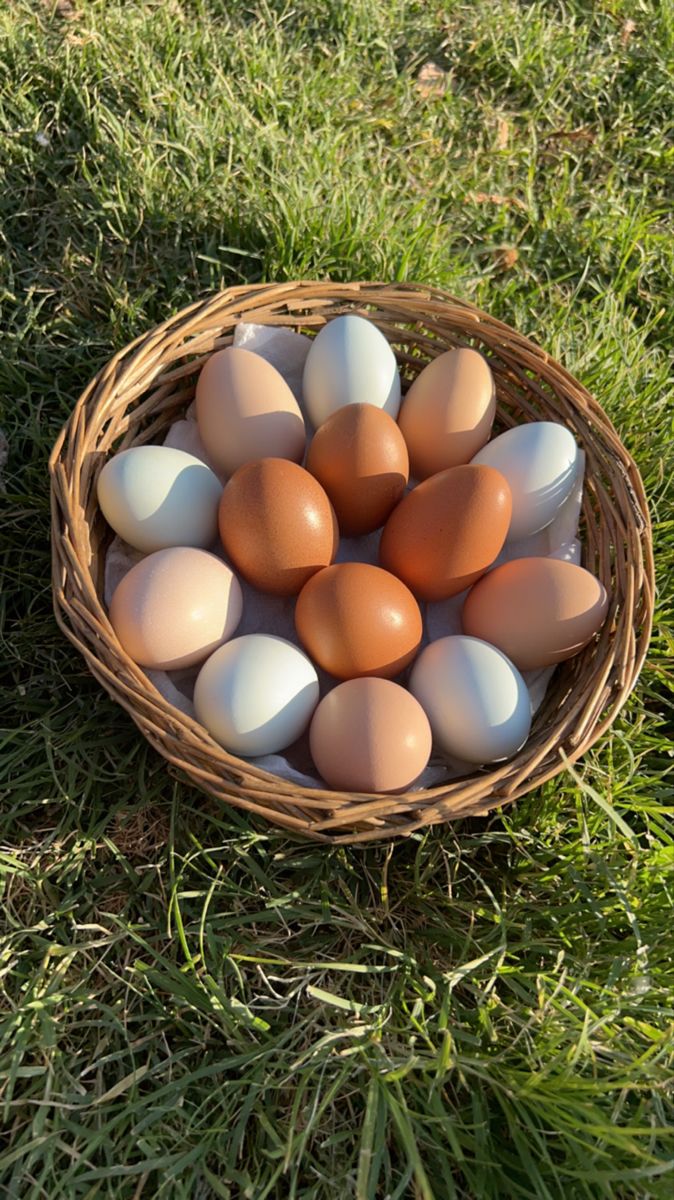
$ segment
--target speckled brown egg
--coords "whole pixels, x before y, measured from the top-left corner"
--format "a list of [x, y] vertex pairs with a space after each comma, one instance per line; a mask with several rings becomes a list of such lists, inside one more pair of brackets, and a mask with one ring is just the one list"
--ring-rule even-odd
[[370, 404], [351, 404], [334, 412], [316, 433], [309, 448], [306, 466], [324, 487], [335, 509], [341, 532], [347, 536], [361, 535], [380, 527], [403, 494], [409, 477], [409, 461], [405, 441], [395, 421], [387, 412]]
[[431, 753], [432, 737], [429, 721], [420, 704], [406, 689], [388, 680], [376, 678], [358, 678], [341, 683], [325, 696], [314, 713], [310, 729], [310, 750], [318, 771], [330, 787], [348, 792], [369, 793], [403, 791], [410, 787], [427, 765]]
[[465, 601], [462, 617], [464, 633], [487, 641], [498, 647], [521, 670], [539, 668], [563, 661], [579, 652], [599, 630], [606, 619], [608, 599], [604, 585], [587, 570], [572, 563], [545, 557], [515, 559], [494, 569], [474, 586]]
[[218, 518], [220, 535], [225, 552], [237, 569], [250, 584], [262, 591], [282, 595], [296, 594], [313, 574], [331, 563], [337, 550], [338, 532], [336, 517], [326, 493], [314, 477], [297, 464], [279, 458], [265, 458], [240, 467], [225, 486], [220, 503]]
[[504, 477], [495, 469], [467, 464], [451, 468], [427, 479], [406, 495], [387, 520], [380, 543], [379, 564], [404, 581], [417, 597], [428, 601], [440, 600], [459, 593], [476, 581], [495, 560], [503, 546], [508, 530], [512, 506], [510, 489]]
[[336, 678], [347, 679], [359, 676], [376, 676], [391, 678], [397, 675], [411, 662], [419, 647], [422, 635], [422, 621], [419, 607], [413, 595], [402, 581], [381, 568], [365, 563], [351, 562], [331, 566], [313, 576], [304, 586], [298, 598], [295, 613], [295, 623], [299, 638], [314, 662]]
[[421, 480], [449, 467], [468, 463], [489, 439], [495, 415], [495, 390], [493, 377], [486, 359], [478, 352], [469, 348], [456, 348], [439, 355], [421, 371], [406, 394], [398, 420], [408, 448], [412, 477]]
[[261, 356], [242, 348], [228, 347], [211, 355], [201, 370], [196, 387], [196, 415], [201, 440], [210, 460], [222, 474], [229, 475], [244, 463], [271, 455], [297, 462], [302, 461], [305, 445], [305, 429], [304, 420], [296, 400], [288, 385], [279, 372]]

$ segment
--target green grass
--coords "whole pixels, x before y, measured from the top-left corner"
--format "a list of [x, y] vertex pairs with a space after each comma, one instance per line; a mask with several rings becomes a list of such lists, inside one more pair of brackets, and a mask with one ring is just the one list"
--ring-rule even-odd
[[[4, 3], [0, 13], [2, 424], [10, 446], [1, 532], [3, 542], [2, 897], [0, 1077], [0, 1194], [14, 1200], [225, 1200], [402, 1200], [569, 1200], [670, 1198], [674, 1184], [674, 808], [672, 732], [673, 409], [668, 363], [672, 345], [672, 106], [674, 7], [664, 2], [345, 0], [40, 3]], [[46, 456], [81, 387], [114, 351], [200, 294], [241, 281], [325, 276], [414, 280], [446, 286], [534, 337], [576, 373], [608, 410], [643, 472], [652, 507], [659, 581], [655, 635], [639, 687], [611, 733], [578, 767], [498, 816], [431, 830], [398, 845], [330, 851], [299, 843], [213, 804], [178, 782], [96, 684], [54, 626], [50, 598]], [[429, 59], [448, 72], [445, 94], [422, 95], [416, 76]]]

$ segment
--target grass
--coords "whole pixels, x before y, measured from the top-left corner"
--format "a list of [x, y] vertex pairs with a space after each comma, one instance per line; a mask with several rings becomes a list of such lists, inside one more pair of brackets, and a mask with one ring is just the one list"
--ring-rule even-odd
[[[14, 1200], [265, 1200], [460, 1200], [581, 1200], [671, 1197], [674, 1177], [674, 862], [672, 720], [672, 326], [672, 84], [674, 9], [664, 2], [381, 0], [166, 0], [162, 2], [36, 1], [1, 6], [2, 426], [9, 442], [3, 521], [2, 916], [0, 1034], [0, 1194]], [[49, 585], [47, 455], [81, 388], [112, 352], [198, 295], [240, 281], [326, 276], [431, 281], [469, 298], [543, 343], [598, 396], [640, 464], [652, 506], [659, 580], [655, 634], [639, 687], [611, 733], [578, 767], [498, 816], [430, 830], [398, 845], [330, 851], [294, 841], [211, 803], [179, 783], [95, 683], [54, 626]], [[430, 60], [443, 72], [435, 89], [418, 76]]]

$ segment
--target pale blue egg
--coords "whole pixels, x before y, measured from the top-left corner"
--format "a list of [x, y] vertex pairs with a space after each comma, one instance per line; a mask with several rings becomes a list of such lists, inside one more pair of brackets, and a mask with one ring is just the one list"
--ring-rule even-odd
[[400, 405], [401, 385], [395, 356], [386, 338], [372, 322], [354, 314], [348, 314], [333, 319], [319, 332], [310, 349], [305, 364], [303, 379], [303, 396], [308, 415], [315, 429], [323, 424], [338, 408], [355, 403], [368, 403], [385, 410], [393, 419], [397, 418]]
[[488, 443], [474, 456], [471, 463], [491, 466], [505, 476], [512, 492], [512, 515], [508, 535], [508, 541], [526, 537], [542, 529], [551, 523], [570, 494], [576, 480], [580, 464], [579, 449], [571, 432], [563, 425], [553, 422], [531, 422], [511, 428]]
[[316, 670], [307, 656], [296, 646], [283, 638], [266, 634], [248, 634], [229, 641], [214, 652], [201, 669], [195, 684], [194, 701], [197, 718], [220, 744], [231, 753], [247, 757], [278, 753], [295, 741], [306, 729], [319, 699], [319, 685]]
[[520, 749], [528, 737], [532, 720], [530, 696], [523, 677], [502, 651], [482, 640], [461, 634], [441, 638], [429, 644], [418, 657], [411, 673], [409, 688], [428, 716], [436, 746], [448, 756], [473, 764], [482, 764], [508, 758]]
[[223, 488], [220, 480], [207, 465], [187, 452], [171, 447], [156, 445], [144, 445], [118, 453], [105, 464], [98, 479], [97, 494], [99, 504], [105, 518], [119, 536], [133, 547], [146, 553], [177, 546], [208, 548], [216, 538], [218, 507]]

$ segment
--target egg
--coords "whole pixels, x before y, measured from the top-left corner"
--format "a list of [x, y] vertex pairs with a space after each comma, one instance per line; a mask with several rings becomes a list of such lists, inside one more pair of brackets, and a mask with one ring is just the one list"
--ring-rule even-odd
[[98, 503], [105, 518], [118, 535], [131, 546], [146, 553], [174, 546], [209, 547], [217, 535], [217, 512], [223, 486], [211, 469], [197, 458], [181, 450], [159, 445], [143, 445], [115, 454], [104, 466], [97, 481]]
[[221, 497], [218, 517], [221, 540], [227, 555], [246, 580], [261, 591], [282, 595], [297, 594], [313, 573], [332, 563], [338, 544], [338, 528], [334, 511], [324, 490], [312, 475], [297, 464], [278, 458], [266, 458], [240, 467], [226, 484]]
[[224, 475], [229, 475], [246, 462], [269, 456], [300, 462], [304, 454], [306, 434], [304, 420], [294, 395], [280, 373], [265, 358], [242, 348], [229, 347], [211, 355], [201, 370], [196, 387], [196, 414], [200, 437], [208, 457]]
[[519, 671], [500, 650], [484, 641], [460, 634], [437, 639], [424, 649], [413, 667], [409, 682], [410, 689], [428, 716], [436, 745], [448, 756], [473, 764], [481, 764], [509, 757], [522, 747], [529, 734], [531, 722], [531, 705], [527, 687]]
[[422, 708], [409, 692], [394, 682], [378, 678], [358, 678], [341, 683], [323, 698], [315, 711], [310, 728], [310, 749], [315, 764], [321, 776], [330, 787], [347, 792], [368, 793], [404, 791], [410, 787], [426, 767], [430, 756], [432, 741], [429, 722]]
[[472, 459], [473, 464], [488, 465], [498, 470], [508, 481], [512, 495], [512, 516], [507, 540], [516, 540], [533, 534], [551, 523], [573, 488], [579, 467], [579, 450], [571, 432], [562, 425], [554, 422], [531, 422], [511, 428], [484, 446]]
[[443, 599], [459, 593], [480, 577], [494, 561], [502, 548], [510, 522], [511, 510], [510, 490], [505, 479], [494, 468], [467, 464], [447, 469], [425, 480], [405, 496], [388, 518], [381, 538], [379, 556], [380, 565], [402, 579], [418, 598], [431, 601]]
[[397, 417], [400, 404], [400, 379], [395, 356], [386, 338], [372, 322], [354, 314], [348, 314], [331, 319], [320, 331], [314, 340], [308, 353], [303, 372], [303, 397], [308, 414], [315, 428], [319, 428], [333, 412], [344, 406], [356, 403], [367, 403], [383, 409], [393, 418]]
[[378, 676], [389, 678], [396, 676], [411, 662], [419, 647], [423, 631], [421, 614], [416, 600], [405, 584], [388, 572], [367, 563], [352, 562], [333, 565], [315, 574], [305, 585], [299, 595], [295, 611], [295, 625], [301, 642], [314, 661], [324, 670], [341, 680], [359, 676]]
[[242, 594], [239, 582], [229, 567], [213, 554], [191, 547], [174, 547], [154, 552], [134, 565], [122, 579], [112, 595], [109, 613], [112, 626], [125, 651], [139, 665], [156, 669], [173, 670], [198, 664], [235, 633], [242, 614]]
[[335, 411], [315, 434], [309, 448], [306, 467], [322, 484], [334, 507], [341, 532], [347, 536], [357, 536], [379, 528], [403, 494], [409, 477], [409, 459], [404, 439], [394, 420], [383, 410], [368, 404], [351, 404]]
[[608, 599], [604, 585], [584, 568], [556, 558], [532, 557], [514, 560], [496, 568], [476, 584], [467, 597], [462, 611], [462, 625], [465, 633], [488, 640], [501, 649], [521, 669], [533, 669], [558, 663], [578, 653], [600, 629], [607, 615]]
[[495, 389], [493, 377], [486, 359], [478, 352], [469, 348], [456, 348], [439, 355], [426, 366], [413, 382], [404, 399], [398, 421], [409, 451], [411, 471], [414, 478], [421, 480], [449, 467], [468, 463], [489, 439], [495, 415]]
[[267, 634], [248, 634], [230, 641], [212, 654], [199, 672], [194, 689], [194, 704], [197, 717], [214, 739], [232, 754], [247, 757], [278, 753], [299, 738], [306, 728], [319, 699], [319, 686], [316, 671], [306, 655], [297, 647], [285, 639]]

